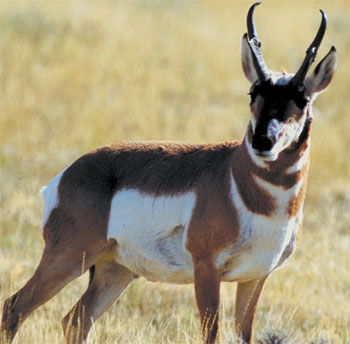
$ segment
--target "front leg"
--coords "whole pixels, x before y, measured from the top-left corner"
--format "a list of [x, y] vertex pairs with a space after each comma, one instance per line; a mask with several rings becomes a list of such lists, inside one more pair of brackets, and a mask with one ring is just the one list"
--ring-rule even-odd
[[246, 282], [238, 282], [237, 289], [236, 297], [235, 314], [236, 330], [238, 335], [243, 341], [243, 343], [251, 344], [253, 341], [253, 337], [252, 330], [256, 307], [265, 282], [268, 276], [261, 279], [256, 279]]
[[214, 344], [218, 329], [218, 316], [220, 292], [220, 280], [218, 272], [213, 263], [212, 259], [206, 258], [204, 259], [193, 257], [194, 269], [195, 293], [200, 314], [203, 338], [206, 344]]

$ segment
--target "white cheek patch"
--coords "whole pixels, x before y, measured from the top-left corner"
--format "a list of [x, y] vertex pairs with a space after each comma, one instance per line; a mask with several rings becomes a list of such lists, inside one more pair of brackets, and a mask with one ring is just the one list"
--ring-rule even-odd
[[284, 147], [287, 147], [296, 139], [298, 130], [298, 122], [294, 122], [294, 123], [286, 125], [286, 128], [284, 138]]
[[295, 140], [298, 140], [304, 128], [306, 116], [305, 114], [302, 119], [297, 122], [297, 127], [295, 136]]
[[302, 115], [300, 112], [301, 110], [296, 105], [293, 101], [289, 101], [288, 107], [287, 111], [291, 114], [298, 114], [300, 113], [300, 118], [291, 122], [287, 123], [285, 123], [285, 130], [283, 140], [284, 142], [283, 149], [286, 148], [294, 142], [298, 140], [304, 127], [304, 125], [306, 117], [306, 113], [305, 109]]
[[278, 154], [286, 147], [285, 145], [285, 141], [281, 139], [279, 139], [276, 144], [275, 144], [271, 150], [271, 153], [276, 155], [277, 158], [278, 156]]
[[300, 120], [295, 122], [285, 124], [284, 127], [283, 133], [281, 137], [277, 143], [273, 148], [272, 151], [278, 153], [288, 147], [294, 142], [298, 140], [300, 136], [304, 126], [304, 118]]
[[57, 207], [59, 201], [58, 196], [58, 186], [60, 182], [62, 176], [65, 171], [64, 169], [63, 171], [53, 178], [49, 184], [41, 189], [41, 193], [43, 196], [44, 200], [44, 204], [43, 221], [42, 225], [44, 229], [44, 227], [47, 221], [52, 210]]

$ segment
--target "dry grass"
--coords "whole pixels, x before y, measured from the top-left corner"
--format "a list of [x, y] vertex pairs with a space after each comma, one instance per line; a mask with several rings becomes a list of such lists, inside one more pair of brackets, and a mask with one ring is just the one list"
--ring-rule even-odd
[[[244, 18], [249, 2], [237, 1], [207, 1], [203, 2], [162, 0], [136, 1], [10, 1], [2, 0], [0, 17], [1, 79], [1, 188], [0, 303], [26, 282], [38, 262], [43, 246], [40, 230], [42, 201], [37, 191], [57, 173], [81, 154], [97, 146], [122, 140], [147, 139], [157, 140], [214, 141], [242, 138], [248, 120], [247, 91], [249, 86], [240, 68], [239, 40], [244, 31]], [[350, 46], [349, 3], [345, 1], [271, 1], [258, 9], [257, 23], [263, 40], [265, 56], [271, 68], [296, 70], [319, 22], [318, 8], [322, 7], [329, 15], [329, 28], [319, 56], [325, 55], [332, 43], [338, 48], [340, 62], [336, 77], [330, 88], [316, 103], [316, 119], [313, 126], [312, 168], [306, 205], [304, 231], [297, 251], [284, 269], [275, 273], [268, 282], [257, 313], [256, 332], [262, 343], [350, 343], [350, 243], [349, 228], [350, 216], [349, 115], [350, 99], [349, 94]], [[131, 286], [121, 299], [96, 325], [90, 343], [196, 343], [199, 339], [199, 328], [192, 287], [149, 283], [140, 279]], [[28, 319], [16, 339], [16, 343], [62, 343], [60, 320], [85, 290], [86, 276], [72, 284]], [[233, 325], [234, 284], [224, 284], [222, 290], [221, 343], [234, 343]]]

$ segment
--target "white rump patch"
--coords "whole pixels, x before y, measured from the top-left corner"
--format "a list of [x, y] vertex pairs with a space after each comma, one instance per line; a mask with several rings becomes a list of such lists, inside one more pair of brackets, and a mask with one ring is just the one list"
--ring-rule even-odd
[[52, 210], [57, 207], [58, 203], [58, 186], [60, 182], [62, 176], [65, 170], [64, 170], [54, 177], [48, 185], [43, 187], [41, 190], [41, 194], [43, 195], [44, 201], [44, 205], [43, 220], [42, 227], [43, 229], [47, 221]]

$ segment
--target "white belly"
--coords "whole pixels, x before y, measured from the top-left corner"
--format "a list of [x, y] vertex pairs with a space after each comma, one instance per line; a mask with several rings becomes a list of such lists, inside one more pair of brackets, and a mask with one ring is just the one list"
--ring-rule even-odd
[[189, 283], [193, 281], [193, 270], [192, 259], [184, 247], [185, 239], [196, 200], [196, 195], [192, 192], [179, 195], [154, 197], [135, 190], [120, 190], [112, 199], [108, 229], [108, 237], [117, 239], [116, 261], [125, 266], [135, 273], [153, 281], [161, 281], [173, 283]]
[[[193, 266], [191, 256], [184, 246], [196, 200], [196, 194], [192, 192], [171, 196], [162, 196], [156, 197], [134, 190], [120, 190], [112, 199], [108, 229], [108, 237], [116, 239], [118, 244], [115, 253], [116, 261], [130, 269], [131, 271], [152, 281], [160, 281], [172, 283], [193, 283]], [[232, 180], [231, 189], [231, 197], [239, 215], [239, 237], [236, 243], [218, 254], [215, 259], [215, 264], [222, 272], [222, 281], [250, 280], [263, 277], [272, 272], [281, 262], [282, 254], [292, 239], [301, 221], [301, 214], [295, 218], [288, 218], [285, 213], [285, 208], [290, 195], [285, 195], [285, 202], [280, 203], [280, 208], [274, 216], [270, 217], [254, 214], [247, 209], [240, 198], [236, 185]], [[297, 192], [298, 188], [289, 192]]]
[[[288, 257], [294, 249], [294, 244], [295, 234], [301, 221], [299, 217], [288, 220], [276, 217], [274, 218], [268, 218], [264, 216], [255, 216], [250, 217], [248, 216], [245, 225], [241, 227], [242, 235], [237, 243], [217, 256], [216, 265], [223, 269], [222, 281], [245, 281], [266, 276], [283, 263]], [[290, 243], [288, 254], [284, 251]], [[282, 257], [284, 252], [286, 256]]]

